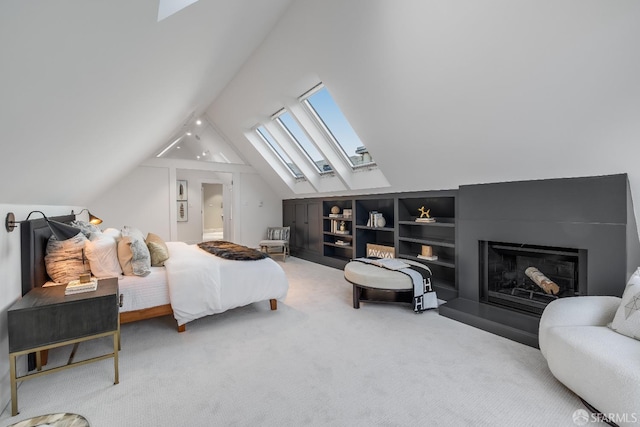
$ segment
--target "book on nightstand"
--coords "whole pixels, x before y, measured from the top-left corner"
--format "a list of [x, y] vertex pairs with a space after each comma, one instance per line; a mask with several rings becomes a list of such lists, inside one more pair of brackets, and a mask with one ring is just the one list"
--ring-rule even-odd
[[69, 295], [79, 293], [95, 291], [97, 288], [98, 279], [92, 278], [89, 282], [81, 283], [80, 280], [73, 280], [66, 286], [65, 291], [65, 295]]
[[426, 256], [421, 254], [417, 254], [417, 258], [425, 260], [434, 261], [438, 259], [438, 256], [435, 255], [431, 256]]

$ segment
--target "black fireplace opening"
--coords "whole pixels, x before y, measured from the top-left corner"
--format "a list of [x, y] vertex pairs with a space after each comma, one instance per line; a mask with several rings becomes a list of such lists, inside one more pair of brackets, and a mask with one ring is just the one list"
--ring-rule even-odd
[[559, 298], [571, 296], [586, 295], [586, 269], [587, 251], [580, 249], [543, 246], [515, 243], [480, 241], [480, 250], [481, 298], [483, 302], [540, 316], [547, 304]]

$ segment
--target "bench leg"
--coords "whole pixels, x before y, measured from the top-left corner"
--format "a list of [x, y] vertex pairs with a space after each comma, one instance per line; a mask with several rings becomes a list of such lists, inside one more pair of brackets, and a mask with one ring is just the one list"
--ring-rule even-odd
[[353, 308], [355, 309], [359, 309], [360, 307], [359, 301], [360, 299], [361, 292], [361, 288], [355, 284], [353, 284]]

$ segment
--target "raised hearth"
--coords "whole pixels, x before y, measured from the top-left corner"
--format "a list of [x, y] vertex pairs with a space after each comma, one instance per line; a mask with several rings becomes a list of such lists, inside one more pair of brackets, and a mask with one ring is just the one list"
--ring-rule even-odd
[[[546, 275], [552, 275], [566, 295], [570, 281], [575, 295], [621, 295], [628, 277], [637, 266], [637, 261], [640, 257], [640, 244], [626, 174], [606, 176], [528, 181], [461, 186], [458, 195], [457, 236], [458, 296], [439, 307], [440, 314], [532, 346], [538, 347], [537, 334], [540, 316], [545, 305], [557, 295], [542, 295], [517, 271], [525, 264], [536, 266], [536, 250], [562, 262], [555, 266], [539, 264], [536, 268]], [[508, 272], [490, 289], [487, 276], [489, 250], [489, 242], [495, 245], [492, 250], [501, 260], [493, 259], [493, 265], [515, 263], [523, 264]], [[534, 297], [540, 299], [527, 307], [518, 304], [527, 291], [538, 292]], [[529, 254], [518, 254], [518, 247], [528, 249]], [[563, 277], [574, 268], [576, 277]]]

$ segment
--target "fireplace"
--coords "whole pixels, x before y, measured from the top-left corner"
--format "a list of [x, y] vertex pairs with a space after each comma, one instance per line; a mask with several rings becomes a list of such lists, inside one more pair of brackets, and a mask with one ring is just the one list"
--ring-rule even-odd
[[[616, 175], [494, 183], [461, 186], [456, 197], [456, 296], [439, 307], [439, 314], [532, 346], [537, 346], [540, 315], [551, 301], [573, 295], [622, 295], [627, 278], [637, 267], [637, 261], [640, 257], [640, 244], [627, 175]], [[525, 272], [528, 267], [535, 268], [553, 284], [549, 293], [533, 283]]]
[[481, 301], [502, 307], [540, 316], [547, 304], [559, 298], [586, 294], [586, 269], [587, 251], [579, 249], [486, 241], [481, 241], [480, 271]]

